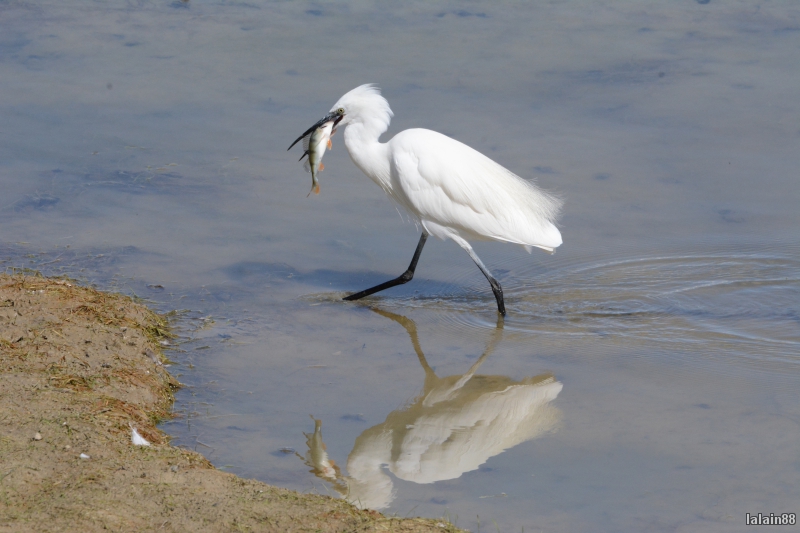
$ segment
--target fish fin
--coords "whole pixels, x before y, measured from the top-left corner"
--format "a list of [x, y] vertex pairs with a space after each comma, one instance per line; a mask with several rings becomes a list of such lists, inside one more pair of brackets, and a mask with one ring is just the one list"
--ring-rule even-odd
[[320, 162], [320, 163], [318, 167], [318, 171], [321, 171], [325, 169], [324, 164]]
[[328, 150], [331, 150], [332, 148], [332, 143], [330, 139], [330, 137], [327, 141], [327, 146]]
[[308, 159], [306, 159], [303, 164], [303, 168], [304, 168], [306, 172], [310, 172], [311, 170], [310, 164]]
[[308, 135], [302, 139], [303, 150], [307, 153], [309, 149], [311, 134]]
[[307, 151], [306, 150], [298, 160], [299, 161], [300, 161], [305, 157], [309, 155], [309, 152]]
[[320, 192], [320, 186], [318, 183], [316, 186], [312, 188], [313, 191], [315, 195], [318, 195]]

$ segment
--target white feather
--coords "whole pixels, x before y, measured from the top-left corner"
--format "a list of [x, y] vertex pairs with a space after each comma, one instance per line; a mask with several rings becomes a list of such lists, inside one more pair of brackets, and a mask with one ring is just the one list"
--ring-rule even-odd
[[151, 446], [150, 442], [148, 441], [139, 434], [136, 428], [131, 425], [130, 426], [132, 433], [131, 439], [134, 446]]

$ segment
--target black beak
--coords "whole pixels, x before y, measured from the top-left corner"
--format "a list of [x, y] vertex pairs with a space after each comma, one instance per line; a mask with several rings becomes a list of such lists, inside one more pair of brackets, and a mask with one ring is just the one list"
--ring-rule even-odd
[[342, 120], [344, 114], [335, 111], [329, 113], [307, 130], [299, 137], [293, 142], [287, 150], [291, 149], [291, 148], [301, 140], [312, 133], [314, 131], [321, 126], [327, 123], [332, 121], [334, 122], [333, 127], [335, 128], [338, 123]]

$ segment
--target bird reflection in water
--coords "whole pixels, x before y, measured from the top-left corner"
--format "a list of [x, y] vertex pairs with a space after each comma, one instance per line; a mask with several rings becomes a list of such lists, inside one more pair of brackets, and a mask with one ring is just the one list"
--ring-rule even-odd
[[384, 422], [364, 431], [356, 440], [347, 462], [347, 475], [329, 458], [322, 437], [322, 421], [315, 419], [315, 432], [306, 435], [308, 451], [304, 459], [315, 475], [331, 483], [334, 489], [347, 500], [362, 508], [381, 509], [388, 507], [394, 499], [393, 479], [384, 471], [384, 465], [399, 479], [422, 484], [458, 478], [464, 473], [475, 470], [493, 456], [556, 428], [561, 412], [549, 404], [561, 391], [563, 385], [550, 374], [544, 374], [515, 381], [505, 376], [476, 375], [477, 371], [500, 341], [503, 331], [503, 317], [498, 314], [498, 322], [482, 355], [465, 374], [439, 378], [428, 364], [420, 346], [415, 323], [406, 317], [372, 307], [373, 311], [402, 325], [407, 331], [425, 374], [423, 391], [407, 407], [391, 412]]

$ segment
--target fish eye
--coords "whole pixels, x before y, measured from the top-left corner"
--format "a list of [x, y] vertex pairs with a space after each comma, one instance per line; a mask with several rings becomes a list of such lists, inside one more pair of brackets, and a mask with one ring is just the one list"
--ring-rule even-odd
[[344, 109], [340, 107], [336, 111], [337, 114], [344, 115], [345, 113]]

